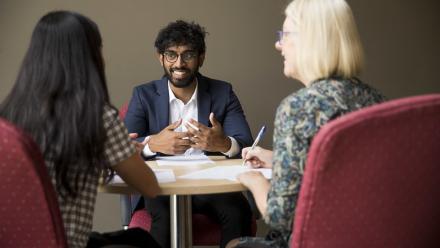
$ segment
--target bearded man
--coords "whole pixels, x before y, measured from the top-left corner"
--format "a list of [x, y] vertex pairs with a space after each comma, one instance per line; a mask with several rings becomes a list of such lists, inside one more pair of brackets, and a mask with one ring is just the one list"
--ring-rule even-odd
[[[228, 157], [239, 157], [242, 148], [252, 145], [253, 139], [241, 105], [230, 84], [226, 82], [213, 79], [204, 76], [199, 73], [199, 69], [203, 64], [205, 57], [205, 29], [197, 24], [179, 20], [169, 24], [159, 32], [155, 42], [158, 59], [164, 70], [164, 75], [161, 79], [149, 82], [135, 87], [125, 119], [126, 126], [130, 133], [137, 133], [140, 141], [144, 146], [141, 154], [147, 159], [154, 158], [157, 154], [176, 155], [187, 155], [220, 153]], [[229, 240], [242, 236], [250, 235], [251, 218], [252, 214], [248, 202], [241, 192], [210, 195], [196, 195], [192, 197], [193, 213], [202, 213], [210, 215], [219, 222], [222, 227], [220, 247], [225, 247]], [[145, 199], [145, 203], [138, 197], [134, 197], [131, 204], [138, 209], [145, 207], [152, 217], [151, 235], [164, 247], [170, 247], [170, 225], [169, 197], [163, 196], [152, 199]]]

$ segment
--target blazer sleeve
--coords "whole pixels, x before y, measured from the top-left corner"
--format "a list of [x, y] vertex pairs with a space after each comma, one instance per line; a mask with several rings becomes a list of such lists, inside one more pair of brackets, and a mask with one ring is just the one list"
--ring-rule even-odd
[[146, 136], [150, 135], [149, 131], [148, 122], [148, 114], [145, 107], [144, 108], [142, 99], [140, 95], [140, 91], [139, 87], [134, 88], [132, 96], [130, 101], [128, 107], [124, 122], [130, 134], [131, 133], [137, 133], [139, 138], [135, 139], [140, 142], [144, 140]]
[[[224, 120], [222, 124], [225, 135], [235, 138], [239, 145], [241, 149], [248, 146], [252, 146], [253, 140], [250, 129], [245, 117], [244, 112], [237, 96], [233, 91], [231, 86], [228, 93], [229, 94], [228, 101], [226, 105], [225, 115]], [[235, 157], [240, 157], [241, 153], [240, 153]]]

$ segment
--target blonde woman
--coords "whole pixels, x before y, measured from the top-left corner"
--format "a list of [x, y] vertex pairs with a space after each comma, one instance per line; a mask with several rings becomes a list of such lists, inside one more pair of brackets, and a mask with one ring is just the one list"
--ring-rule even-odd
[[306, 159], [310, 143], [320, 128], [329, 121], [349, 112], [377, 103], [384, 101], [384, 97], [380, 93], [361, 81], [357, 78], [363, 66], [363, 50], [351, 9], [344, 0], [293, 0], [285, 10], [286, 17], [275, 46], [284, 58], [284, 73], [286, 77], [299, 80], [305, 87], [300, 90], [289, 95], [279, 105], [276, 116], [273, 144], [273, 152], [259, 147], [253, 150], [246, 148], [242, 150], [242, 155], [253, 167], [264, 167], [273, 169], [273, 177], [271, 181], [266, 180], [259, 172], [250, 172], [239, 175], [239, 181], [249, 188], [255, 199], [259, 210], [270, 229], [268, 235], [264, 238], [243, 237], [230, 242], [227, 247], [288, 247], [297, 199], [304, 171], [306, 167]]

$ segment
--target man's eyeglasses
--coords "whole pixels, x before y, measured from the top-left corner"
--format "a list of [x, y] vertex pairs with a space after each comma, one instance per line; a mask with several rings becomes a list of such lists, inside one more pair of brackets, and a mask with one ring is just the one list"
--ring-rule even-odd
[[168, 62], [172, 63], [176, 62], [179, 56], [181, 57], [181, 61], [182, 60], [185, 62], [190, 62], [196, 58], [198, 54], [197, 52], [193, 51], [186, 51], [180, 54], [180, 55], [177, 53], [173, 51], [165, 51], [163, 54], [165, 58]]
[[277, 42], [280, 44], [282, 44], [283, 39], [287, 36], [292, 34], [296, 34], [296, 32], [282, 31], [277, 31]]

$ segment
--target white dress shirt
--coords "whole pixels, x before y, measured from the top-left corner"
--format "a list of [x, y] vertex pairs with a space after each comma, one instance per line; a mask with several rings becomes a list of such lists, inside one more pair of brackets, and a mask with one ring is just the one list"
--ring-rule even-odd
[[[196, 87], [192, 96], [186, 104], [175, 96], [170, 86], [170, 82], [168, 80], [169, 100], [169, 124], [173, 123], [182, 118], [182, 124], [173, 131], [178, 132], [186, 132], [187, 130], [184, 124], [188, 122], [192, 119], [198, 121], [198, 103], [197, 99], [198, 87], [197, 81]], [[231, 141], [231, 148], [227, 152], [223, 154], [229, 157], [235, 156], [240, 152], [240, 148], [238, 142], [233, 137], [229, 137]], [[190, 148], [185, 151], [184, 155], [198, 155], [204, 153], [201, 149]], [[156, 154], [150, 150], [147, 141], [147, 143], [143, 150], [143, 155], [148, 156], [152, 156]], [[147, 136], [145, 140], [149, 140], [150, 136]]]

